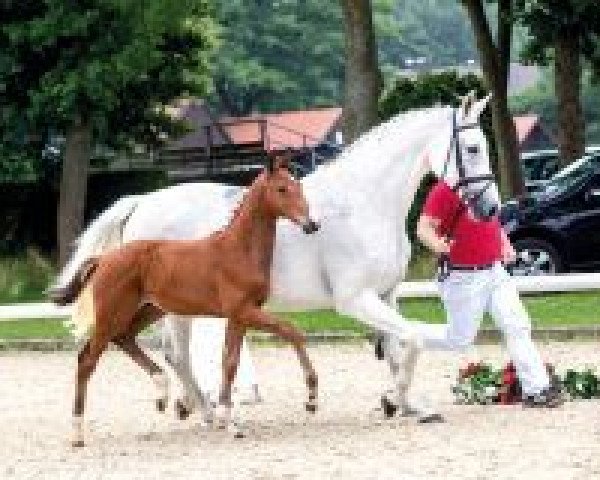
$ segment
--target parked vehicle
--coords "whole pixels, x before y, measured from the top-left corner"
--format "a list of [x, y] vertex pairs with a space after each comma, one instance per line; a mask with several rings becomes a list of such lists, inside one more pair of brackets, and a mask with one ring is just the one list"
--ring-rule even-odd
[[[547, 181], [560, 170], [559, 153], [557, 149], [545, 149], [522, 153], [520, 158], [525, 186], [528, 191], [533, 191], [542, 188]], [[586, 148], [586, 153], [591, 154], [600, 153], [600, 146], [591, 146]]]
[[506, 202], [502, 209], [500, 219], [518, 253], [518, 262], [513, 268], [513, 274], [521, 275], [538, 274], [550, 274], [574, 271], [600, 271], [600, 153], [585, 156], [556, 173], [537, 190], [530, 192], [523, 198]]

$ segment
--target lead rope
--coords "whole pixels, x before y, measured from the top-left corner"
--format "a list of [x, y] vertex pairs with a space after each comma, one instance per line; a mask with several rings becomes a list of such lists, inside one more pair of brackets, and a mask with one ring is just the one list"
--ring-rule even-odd
[[[438, 258], [438, 273], [437, 278], [439, 282], [443, 282], [450, 276], [450, 259], [449, 254], [443, 253]], [[448, 243], [452, 239], [458, 222], [465, 210], [465, 206], [462, 200], [459, 197], [459, 204], [450, 223], [448, 231], [444, 237]], [[456, 187], [452, 189], [455, 191]]]

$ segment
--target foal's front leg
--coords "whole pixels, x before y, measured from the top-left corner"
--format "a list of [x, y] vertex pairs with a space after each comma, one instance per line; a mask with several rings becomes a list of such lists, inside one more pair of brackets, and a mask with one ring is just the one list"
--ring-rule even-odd
[[232, 318], [227, 323], [225, 334], [225, 340], [223, 346], [222, 373], [222, 383], [219, 398], [218, 413], [217, 418], [219, 428], [226, 428], [234, 433], [235, 438], [241, 438], [244, 436], [239, 423], [235, 417], [233, 412], [234, 408], [232, 400], [232, 385], [239, 365], [241, 345], [246, 329], [242, 324], [238, 323]]
[[241, 318], [248, 328], [253, 328], [271, 333], [289, 342], [293, 345], [305, 375], [305, 379], [308, 390], [308, 400], [305, 405], [306, 410], [313, 413], [317, 410], [318, 382], [318, 378], [311, 361], [308, 356], [306, 349], [306, 339], [304, 333], [296, 327], [290, 323], [279, 319], [275, 316], [257, 307], [246, 310]]

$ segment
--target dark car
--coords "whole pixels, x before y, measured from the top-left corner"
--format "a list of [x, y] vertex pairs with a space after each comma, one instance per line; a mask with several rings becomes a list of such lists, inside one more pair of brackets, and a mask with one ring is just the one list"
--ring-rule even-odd
[[[546, 150], [539, 150], [522, 153], [520, 159], [523, 177], [527, 191], [532, 191], [541, 189], [546, 184], [548, 180], [560, 170], [559, 153], [558, 149], [548, 149]], [[591, 155], [600, 153], [600, 146], [586, 146], [586, 154]]]
[[529, 192], [523, 199], [506, 202], [501, 211], [500, 218], [503, 225], [518, 253], [518, 262], [513, 268], [513, 273], [522, 275], [559, 273], [573, 271], [600, 271], [600, 154], [592, 154], [584, 157], [561, 170], [544, 183], [541, 189]]

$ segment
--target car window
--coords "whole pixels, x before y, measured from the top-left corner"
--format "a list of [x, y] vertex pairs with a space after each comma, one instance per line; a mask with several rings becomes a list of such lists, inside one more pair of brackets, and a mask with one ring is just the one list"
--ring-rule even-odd
[[550, 178], [544, 186], [536, 195], [546, 198], [552, 198], [561, 195], [576, 185], [588, 178], [598, 170], [600, 166], [600, 156], [593, 155], [589, 155], [583, 157], [564, 168]]

